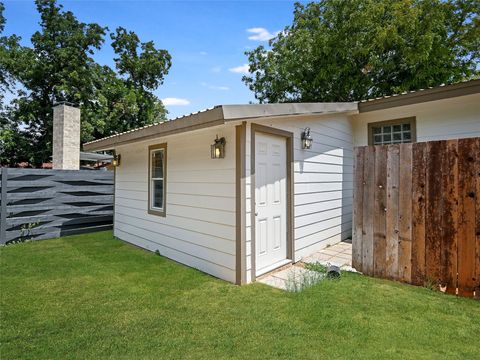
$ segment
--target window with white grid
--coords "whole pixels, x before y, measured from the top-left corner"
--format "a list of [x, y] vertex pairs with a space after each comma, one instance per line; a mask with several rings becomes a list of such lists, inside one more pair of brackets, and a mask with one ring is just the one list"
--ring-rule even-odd
[[369, 133], [370, 145], [383, 145], [405, 143], [415, 142], [415, 123], [413, 118], [409, 119], [396, 120], [387, 122], [373, 123], [369, 124]]

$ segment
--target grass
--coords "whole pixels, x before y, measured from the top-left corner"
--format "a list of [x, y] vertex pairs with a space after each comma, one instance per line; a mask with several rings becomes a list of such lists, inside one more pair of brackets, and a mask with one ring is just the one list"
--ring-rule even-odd
[[110, 232], [91, 234], [8, 246], [0, 249], [1, 331], [0, 357], [4, 359], [107, 358], [249, 359], [290, 358], [308, 359], [331, 358], [370, 359], [376, 357], [394, 359], [478, 358], [478, 335], [480, 331], [480, 303], [470, 299], [462, 299], [421, 288], [370, 278], [355, 274], [344, 274], [339, 281], [323, 281], [299, 293], [288, 293], [259, 284], [238, 287], [115, 239]]

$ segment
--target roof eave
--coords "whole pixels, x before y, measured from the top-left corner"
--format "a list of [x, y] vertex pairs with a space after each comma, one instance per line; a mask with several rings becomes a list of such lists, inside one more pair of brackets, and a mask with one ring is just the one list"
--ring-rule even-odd
[[188, 131], [200, 129], [213, 126], [221, 125], [225, 123], [222, 107], [216, 107], [207, 111], [195, 113], [172, 121], [167, 121], [163, 123], [132, 130], [132, 131], [83, 144], [83, 151], [97, 151], [110, 150], [121, 144], [125, 144], [170, 135]]
[[396, 107], [416, 104], [426, 102], [451, 98], [480, 93], [480, 79], [477, 79], [449, 85], [440, 86], [429, 89], [422, 90], [375, 99], [359, 102], [358, 107], [360, 113], [381, 110]]
[[334, 113], [358, 113], [358, 107], [356, 102], [349, 102], [345, 103], [300, 103], [233, 105], [227, 105], [217, 106], [208, 110], [188, 115], [177, 119], [154, 125], [138, 129], [83, 144], [84, 151], [101, 151], [114, 149], [117, 146], [134, 142], [147, 140], [160, 137], [221, 125], [240, 120], [244, 120], [277, 117], [283, 117], [305, 115], [322, 115]]

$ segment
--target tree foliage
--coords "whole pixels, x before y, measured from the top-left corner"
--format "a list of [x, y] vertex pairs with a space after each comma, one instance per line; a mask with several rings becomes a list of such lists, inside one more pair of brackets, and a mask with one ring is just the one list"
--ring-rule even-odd
[[242, 79], [260, 102], [352, 101], [447, 83], [475, 77], [479, 74], [478, 62], [480, 55], [479, 0], [324, 0], [306, 5], [295, 4], [293, 23], [271, 40], [268, 48], [261, 46], [247, 53], [251, 73]]
[[[19, 46], [20, 38], [13, 36], [9, 38], [2, 37], [0, 48], [0, 85], [5, 89], [14, 82], [16, 94], [11, 104], [6, 105], [2, 103], [4, 121], [9, 123], [9, 133], [0, 133], [0, 143], [7, 149], [11, 131], [18, 133], [26, 145], [22, 151], [23, 155], [7, 157], [2, 153], [2, 164], [14, 165], [16, 161], [28, 161], [36, 165], [50, 160], [52, 146], [53, 104], [64, 101], [81, 106], [81, 138], [82, 142], [106, 136], [157, 121], [166, 117], [166, 111], [161, 102], [152, 92], [161, 84], [171, 65], [171, 58], [167, 51], [156, 49], [153, 42], [141, 43], [137, 35], [122, 28], [117, 29], [116, 34], [111, 34], [113, 50], [118, 57], [115, 61], [118, 73], [107, 66], [102, 66], [93, 59], [93, 54], [103, 46], [108, 29], [94, 23], [87, 24], [80, 21], [69, 11], [64, 11], [62, 6], [57, 4], [55, 0], [36, 0], [37, 9], [40, 15], [40, 29], [31, 36], [31, 46]], [[0, 29], [2, 32], [5, 20], [2, 15], [0, 23]]]

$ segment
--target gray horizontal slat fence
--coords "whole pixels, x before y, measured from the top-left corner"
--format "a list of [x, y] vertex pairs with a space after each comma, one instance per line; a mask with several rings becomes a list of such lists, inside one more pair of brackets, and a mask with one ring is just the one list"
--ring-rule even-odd
[[16, 169], [8, 168], [0, 168], [0, 244], [26, 240], [38, 240], [75, 234], [111, 229], [113, 222], [114, 185], [113, 172], [103, 171], [77, 170]]

